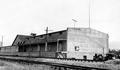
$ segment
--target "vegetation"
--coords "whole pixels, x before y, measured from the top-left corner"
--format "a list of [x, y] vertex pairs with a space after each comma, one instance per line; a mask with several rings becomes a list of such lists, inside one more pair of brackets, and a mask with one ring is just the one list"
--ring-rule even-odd
[[109, 49], [109, 53], [114, 54], [115, 57], [119, 59], [120, 59], [120, 50], [111, 49], [110, 51]]
[[113, 53], [119, 55], [120, 54], [120, 50], [111, 49], [110, 51], [109, 49], [109, 53]]

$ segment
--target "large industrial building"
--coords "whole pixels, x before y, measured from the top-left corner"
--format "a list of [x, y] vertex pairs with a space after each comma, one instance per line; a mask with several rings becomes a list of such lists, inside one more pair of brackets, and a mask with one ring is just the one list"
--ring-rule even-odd
[[44, 52], [48, 52], [52, 54], [50, 54], [44, 53], [44, 55], [42, 54], [38, 54], [41, 56], [55, 56], [55, 53], [51, 53], [54, 52], [59, 52], [64, 55], [59, 56], [59, 57], [68, 58], [76, 58], [83, 59], [85, 57], [88, 59], [93, 59], [93, 56], [96, 54], [104, 54], [108, 53], [109, 50], [108, 45], [108, 34], [98, 31], [94, 29], [88, 28], [68, 28], [65, 30], [59, 31], [46, 34], [38, 35], [24, 36], [26, 35], [17, 35], [12, 45], [12, 46], [16, 46], [18, 47], [18, 51], [21, 52], [42, 52], [40, 53]]

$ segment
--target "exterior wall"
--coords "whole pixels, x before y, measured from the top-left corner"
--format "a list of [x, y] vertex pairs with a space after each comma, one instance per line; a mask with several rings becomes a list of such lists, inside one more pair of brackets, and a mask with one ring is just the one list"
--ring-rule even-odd
[[1, 48], [0, 52], [18, 52], [18, 46], [7, 46], [3, 47], [0, 47]]
[[67, 37], [67, 50], [68, 52], [67, 57], [70, 58], [81, 58], [82, 60], [83, 56], [87, 56], [88, 59], [93, 59], [93, 55], [94, 57], [95, 53], [100, 54], [106, 54], [108, 51], [108, 35], [101, 32], [96, 31], [96, 30], [85, 28], [68, 28]]
[[40, 48], [40, 52], [44, 52], [45, 50], [45, 44], [43, 44], [39, 45]]
[[[18, 37], [16, 38], [16, 41], [14, 41], [15, 44], [17, 44], [17, 42], [25, 41], [23, 42], [23, 44], [20, 45], [19, 47], [20, 50], [24, 50], [25, 49], [25, 52], [37, 52], [38, 50], [39, 52], [44, 52], [45, 50], [46, 35], [44, 34], [43, 35], [39, 35], [34, 37], [24, 38], [25, 40], [20, 40], [23, 39], [23, 38], [20, 38]], [[62, 46], [64, 50], [64, 47], [66, 47], [66, 45], [65, 44], [66, 44], [66, 42], [65, 43], [62, 42], [62, 44], [57, 43], [58, 41], [61, 41], [61, 40], [66, 40], [67, 36], [66, 34], [67, 34], [66, 30], [63, 30], [63, 31], [53, 32], [53, 33], [48, 33], [48, 35], [47, 35], [47, 43], [48, 45], [47, 45], [47, 50], [48, 52], [56, 52], [57, 51], [57, 47], [61, 47]], [[59, 45], [56, 44], [59, 44]], [[58, 46], [61, 45], [61, 46]]]
[[50, 52], [56, 52], [57, 50], [57, 42], [52, 42], [54, 43], [48, 43], [47, 51]]
[[26, 49], [26, 52], [35, 52], [39, 51], [38, 46], [39, 45], [30, 45], [32, 46], [28, 46], [24, 49]]
[[34, 56], [39, 57], [37, 56], [42, 57], [55, 57], [56, 53], [54, 52], [21, 52], [17, 54], [20, 54], [18, 55], [25, 56]]

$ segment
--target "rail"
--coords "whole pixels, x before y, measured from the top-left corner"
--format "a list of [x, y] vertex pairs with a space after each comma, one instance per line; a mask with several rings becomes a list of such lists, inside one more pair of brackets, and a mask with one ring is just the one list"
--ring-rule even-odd
[[[9, 57], [5, 56], [7, 57], [3, 56], [5, 57], [0, 57], [1, 60], [14, 61], [14, 62], [23, 63], [37, 64], [43, 64], [57, 67], [60, 67], [72, 69], [82, 69], [89, 70], [87, 69], [92, 70], [92, 69], [97, 70], [107, 70], [109, 69], [101, 68], [91, 67], [83, 66], [71, 65], [67, 64], [55, 63], [47, 62], [43, 62], [36, 60], [38, 61], [30, 59], [25, 59], [21, 57], [17, 58], [18, 57], [13, 58], [15, 57]], [[59, 58], [58, 60], [60, 60]]]

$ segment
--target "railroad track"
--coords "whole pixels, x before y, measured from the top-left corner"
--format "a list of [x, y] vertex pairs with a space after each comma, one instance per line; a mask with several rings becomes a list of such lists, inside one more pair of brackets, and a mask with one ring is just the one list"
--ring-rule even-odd
[[54, 59], [63, 60], [67, 60], [78, 61], [82, 61], [95, 62], [104, 62], [104, 60], [96, 60], [98, 61], [88, 59], [84, 60], [86, 59], [80, 59], [68, 58], [55, 58], [51, 57], [53, 58], [49, 57], [38, 57], [26, 56], [18, 56], [6, 55], [0, 55], [1, 56], [16, 57], [20, 57], [33, 58], [45, 58]]
[[[61, 68], [61, 67], [67, 70], [67, 68], [72, 69], [79, 70], [77, 69], [82, 70], [109, 70], [104, 68], [90, 67], [86, 66], [82, 66], [78, 65], [80, 66], [71, 64], [59, 63], [56, 62], [52, 63], [54, 62], [44, 61], [35, 60], [32, 58], [31, 58], [23, 57], [25, 58], [21, 57], [14, 57], [2, 56], [4, 57], [0, 56], [0, 58], [1, 60], [12, 61], [25, 64], [25, 63], [34, 64], [42, 64], [52, 66]], [[69, 61], [74, 61], [71, 59], [52, 59], [50, 60], [61, 61], [63, 60], [68, 62]], [[82, 61], [84, 60], [73, 60], [76, 62]], [[38, 57], [37, 59], [39, 59]], [[90, 62], [91, 62], [91, 61], [90, 60]]]

